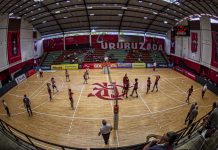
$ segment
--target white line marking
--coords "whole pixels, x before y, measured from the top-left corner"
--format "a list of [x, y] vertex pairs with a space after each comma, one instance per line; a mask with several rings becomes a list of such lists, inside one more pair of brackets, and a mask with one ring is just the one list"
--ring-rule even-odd
[[79, 97], [77, 102], [76, 107], [74, 111], [70, 125], [68, 132], [68, 136], [69, 135], [72, 127], [72, 122], [73, 124], [74, 117], [76, 113], [78, 106], [79, 103], [82, 95], [83, 90], [85, 86], [84, 84], [82, 88], [83, 89], [81, 89]]

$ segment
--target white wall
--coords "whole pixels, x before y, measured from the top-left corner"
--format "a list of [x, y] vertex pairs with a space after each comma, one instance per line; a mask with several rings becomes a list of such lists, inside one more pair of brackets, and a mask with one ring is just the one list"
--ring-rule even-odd
[[209, 17], [201, 17], [200, 24], [201, 22], [201, 41], [202, 39], [201, 47], [201, 51], [202, 55], [201, 64], [205, 66], [210, 68], [211, 66], [212, 50], [212, 39], [211, 26]]
[[21, 21], [20, 38], [21, 51], [22, 57], [22, 62], [32, 59], [34, 57], [34, 53], [33, 38], [33, 26], [29, 23], [23, 19]]
[[171, 31], [170, 29], [167, 33], [167, 35], [165, 39], [165, 52], [168, 54], [166, 55], [170, 55], [171, 43]]
[[7, 53], [8, 55], [7, 48], [7, 37], [8, 33], [7, 35], [8, 29], [8, 19], [7, 15], [0, 15], [0, 71], [1, 71], [7, 68], [9, 64], [8, 63], [8, 57]]

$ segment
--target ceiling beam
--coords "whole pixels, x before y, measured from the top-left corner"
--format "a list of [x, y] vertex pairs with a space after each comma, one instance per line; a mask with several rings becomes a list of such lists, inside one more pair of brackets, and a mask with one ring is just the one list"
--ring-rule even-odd
[[46, 5], [45, 6], [43, 2], [40, 2], [40, 4], [46, 11], [47, 9], [48, 14], [49, 12], [50, 14], [54, 19], [58, 26], [62, 32], [63, 33], [64, 33], [63, 29], [55, 16]]
[[91, 28], [90, 24], [89, 13], [88, 12], [86, 0], [83, 0], [83, 1], [85, 8], [87, 18], [90, 34], [91, 32]]
[[151, 26], [156, 20], [157, 19], [159, 14], [163, 12], [168, 8], [170, 9], [170, 5], [171, 6], [177, 2], [181, 1], [179, 0], [177, 0], [172, 3], [168, 4], [158, 11], [156, 15], [154, 15], [154, 19], [153, 17], [152, 22], [151, 20], [148, 26], [145, 31], [145, 33], [148, 31]]
[[123, 20], [126, 10], [127, 8], [128, 10], [128, 7], [130, 0], [127, 0], [125, 4], [125, 7], [121, 7], [124, 8], [122, 14], [120, 21], [119, 28], [119, 33], [122, 25]]

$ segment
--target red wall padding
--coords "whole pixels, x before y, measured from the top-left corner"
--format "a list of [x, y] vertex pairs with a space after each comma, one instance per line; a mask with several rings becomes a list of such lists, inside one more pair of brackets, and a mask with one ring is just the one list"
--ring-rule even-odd
[[182, 60], [186, 65], [187, 66], [192, 69], [196, 71], [198, 73], [200, 73], [200, 68], [201, 68], [200, 64], [194, 62], [186, 59], [184, 59], [176, 56], [172, 56], [171, 54], [170, 58], [171, 62], [178, 63], [176, 64], [180, 63], [178, 62]]
[[49, 39], [43, 40], [43, 47], [45, 52], [54, 51], [60, 51], [64, 49], [64, 43], [63, 38], [56, 38], [52, 39]]
[[65, 44], [67, 45], [82, 44], [88, 44], [89, 42], [89, 35], [85, 35], [81, 36], [76, 36], [66, 37], [65, 40]]

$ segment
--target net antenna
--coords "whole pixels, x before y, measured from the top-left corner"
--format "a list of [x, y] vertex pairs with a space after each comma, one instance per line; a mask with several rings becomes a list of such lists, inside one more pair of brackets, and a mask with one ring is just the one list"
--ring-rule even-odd
[[112, 92], [111, 92], [113, 97], [111, 97], [115, 100], [113, 101], [114, 103], [114, 111], [113, 109], [114, 115], [114, 119], [113, 117], [114, 123], [114, 130], [118, 130], [119, 115], [119, 111], [118, 98], [118, 94], [115, 89], [116, 89], [116, 83], [112, 81], [111, 74], [109, 67], [110, 67], [107, 61], [106, 63], [106, 67], [108, 75], [108, 77], [109, 81], [112, 86]]
[[103, 38], [103, 34], [99, 34], [97, 37], [97, 41], [96, 39], [97, 43], [103, 43], [104, 42]]

